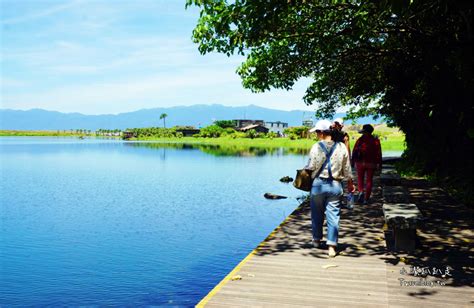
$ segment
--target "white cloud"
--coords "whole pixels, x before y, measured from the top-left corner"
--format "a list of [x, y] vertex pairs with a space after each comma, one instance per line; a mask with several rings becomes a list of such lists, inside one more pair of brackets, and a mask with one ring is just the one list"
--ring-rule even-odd
[[3, 53], [4, 61], [14, 62], [38, 73], [48, 75], [52, 73], [62, 75], [95, 75], [102, 74], [106, 78], [110, 78], [110, 74], [117, 72], [127, 74], [131, 71], [140, 71], [144, 74], [166, 70], [180, 71], [184, 74], [187, 69], [206, 67], [232, 67], [233, 71], [244, 58], [237, 56], [229, 58], [220, 54], [210, 54], [203, 57], [198, 51], [196, 45], [186, 39], [162, 36], [146, 36], [127, 39], [123, 38], [117, 39], [104, 39], [99, 46], [64, 40], [57, 40], [40, 47], [28, 49], [7, 50]]
[[[287, 110], [308, 108], [300, 101], [306, 87], [299, 85], [291, 92], [273, 90], [269, 93], [255, 94], [242, 88], [240, 78], [234, 73], [237, 67], [244, 59], [238, 56], [229, 57], [213, 53], [202, 56], [190, 39], [192, 22], [189, 17], [198, 18], [197, 9], [185, 11], [183, 2], [161, 0], [119, 1], [113, 3], [101, 0], [80, 1], [76, 0], [1, 21], [11, 25], [32, 21], [30, 25], [10, 27], [6, 44], [2, 44], [2, 63], [10, 70], [0, 73], [6, 76], [20, 76], [21, 81], [8, 80], [2, 84], [2, 103], [5, 108], [21, 109], [38, 108], [70, 112], [76, 111], [91, 114], [124, 112], [144, 108], [202, 103], [216, 103], [234, 106], [253, 104]], [[37, 21], [38, 29], [30, 33], [33, 21]], [[24, 42], [20, 42], [15, 31], [19, 31]]]
[[[206, 89], [211, 86], [224, 85], [233, 81], [234, 77], [225, 72], [219, 71], [209, 71], [193, 70], [184, 75], [174, 74], [162, 74], [134, 79], [128, 79], [112, 82], [106, 82], [83, 85], [58, 87], [54, 89], [50, 89], [40, 93], [32, 93], [16, 95], [4, 95], [3, 100], [4, 108], [26, 109], [34, 107], [66, 111], [81, 111], [89, 114], [88, 110], [96, 110], [115, 113], [130, 110], [130, 101], [152, 104], [145, 107], [154, 107], [172, 94], [199, 89]], [[143, 106], [137, 107], [133, 109], [145, 108]]]
[[98, 71], [102, 68], [98, 66], [86, 65], [57, 65], [59, 66], [54, 66], [50, 68], [50, 70], [60, 74], [75, 74], [73, 75], [82, 74], [93, 74], [98, 72]]
[[52, 15], [71, 8], [85, 2], [82, 0], [74, 0], [69, 2], [62, 4], [54, 6], [25, 15], [12, 18], [5, 19], [0, 21], [4, 25], [18, 24], [19, 23], [27, 22], [48, 16]]
[[216, 103], [231, 106], [242, 106], [253, 104], [265, 107], [287, 110], [299, 109], [314, 110], [314, 107], [307, 107], [301, 101], [304, 87], [299, 86], [295, 91], [272, 90], [271, 92], [255, 94], [241, 87], [241, 79], [231, 70], [226, 70], [213, 67], [186, 70], [186, 74], [176, 73], [157, 74], [138, 78], [127, 78], [110, 82], [104, 82], [82, 85], [60, 87], [37, 93], [4, 96], [4, 108], [22, 109], [41, 108], [66, 112], [80, 112], [88, 114], [117, 113], [145, 108], [166, 107], [181, 105], [189, 105], [201, 103], [208, 104]]
[[27, 83], [23, 81], [15, 79], [4, 77], [2, 76], [0, 79], [0, 88], [3, 89], [4, 87], [8, 87], [15, 88], [27, 85]]

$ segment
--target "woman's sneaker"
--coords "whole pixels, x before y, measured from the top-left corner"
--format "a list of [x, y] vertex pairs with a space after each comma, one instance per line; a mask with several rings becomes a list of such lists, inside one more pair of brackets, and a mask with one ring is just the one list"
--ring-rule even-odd
[[313, 238], [312, 243], [313, 247], [315, 248], [319, 248], [321, 247], [321, 243], [320, 240], [314, 240]]
[[335, 257], [337, 253], [334, 246], [329, 246], [328, 249], [328, 255], [330, 258], [334, 258]]
[[356, 203], [361, 204], [364, 202], [364, 192], [360, 192], [357, 197], [356, 199]]

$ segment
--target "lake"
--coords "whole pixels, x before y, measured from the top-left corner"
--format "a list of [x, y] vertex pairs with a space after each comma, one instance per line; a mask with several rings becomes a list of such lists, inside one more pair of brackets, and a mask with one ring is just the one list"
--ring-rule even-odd
[[[0, 244], [1, 269], [0, 306], [110, 305], [121, 306], [166, 305], [193, 306], [204, 296], [237, 264], [297, 207], [301, 192], [278, 180], [285, 175], [294, 176], [295, 169], [304, 165], [307, 157], [280, 149], [274, 150], [251, 149], [244, 151], [217, 148], [106, 140], [36, 137], [1, 137], [0, 141], [1, 201], [0, 221], [2, 234]], [[284, 200], [267, 200], [262, 197], [266, 191], [291, 197]]]
[[[244, 150], [206, 146], [161, 144], [149, 142], [125, 142], [112, 140], [33, 137], [1, 137], [0, 141], [1, 205], [0, 219], [1, 225], [0, 253], [1, 265], [0, 306], [65, 306], [94, 305], [131, 306], [164, 305], [193, 306], [204, 296], [298, 206], [300, 197], [303, 193], [278, 180], [285, 175], [294, 176], [296, 168], [304, 166], [307, 161], [306, 150], [261, 149], [253, 148]], [[262, 195], [267, 192], [289, 196], [284, 200], [265, 200]]]

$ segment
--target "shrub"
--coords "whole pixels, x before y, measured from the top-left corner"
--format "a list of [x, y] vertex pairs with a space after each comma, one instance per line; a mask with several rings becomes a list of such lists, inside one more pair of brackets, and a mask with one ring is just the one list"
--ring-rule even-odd
[[211, 125], [201, 129], [201, 131], [199, 135], [200, 137], [211, 138], [215, 138], [219, 137], [223, 134], [225, 130], [221, 127], [216, 125]]
[[253, 139], [257, 137], [258, 135], [258, 133], [253, 129], [249, 129], [251, 130], [246, 131], [245, 136], [246, 134], [246, 138], [250, 138]]
[[244, 138], [246, 137], [246, 133], [236, 131], [232, 134], [228, 136], [231, 136], [229, 137], [233, 139], [240, 138]]
[[278, 134], [274, 132], [268, 132], [265, 136], [265, 137], [270, 139], [277, 138], [278, 136]]
[[228, 127], [226, 128], [225, 128], [221, 136], [230, 136], [236, 133], [235, 129]]
[[175, 128], [165, 128], [153, 127], [149, 127], [147, 128], [136, 128], [128, 129], [126, 130], [135, 133], [133, 134], [139, 138], [142, 137], [151, 137], [166, 138], [177, 137], [177, 133]]
[[[284, 130], [284, 134], [289, 136], [291, 140], [303, 138], [307, 138], [308, 134], [309, 128], [304, 126], [297, 126], [299, 127], [294, 127], [288, 128]], [[292, 137], [293, 135], [293, 139]]]

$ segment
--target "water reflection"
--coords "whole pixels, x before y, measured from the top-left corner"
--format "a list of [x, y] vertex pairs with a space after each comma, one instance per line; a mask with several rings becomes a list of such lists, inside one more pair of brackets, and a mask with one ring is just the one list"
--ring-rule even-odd
[[[164, 143], [142, 142], [127, 142], [123, 145], [133, 147], [141, 147], [159, 149], [167, 149], [165, 148], [184, 150], [198, 150], [205, 153], [216, 156], [229, 156], [244, 157], [265, 156], [302, 155], [308, 154], [309, 149], [301, 148], [283, 148], [279, 147], [275, 148], [251, 147], [244, 146], [226, 145], [191, 144], [183, 143]], [[165, 159], [165, 154], [162, 155]]]

